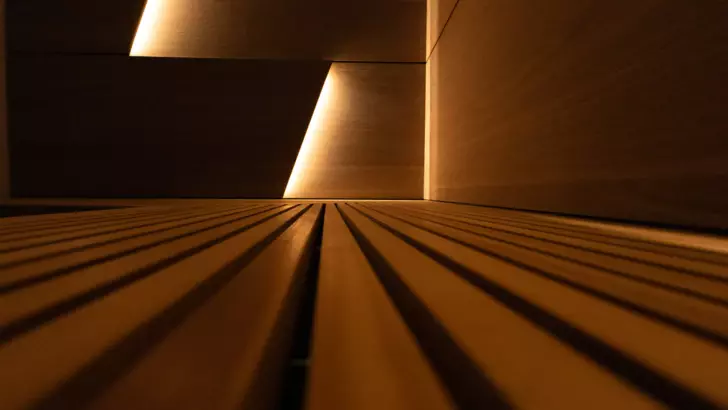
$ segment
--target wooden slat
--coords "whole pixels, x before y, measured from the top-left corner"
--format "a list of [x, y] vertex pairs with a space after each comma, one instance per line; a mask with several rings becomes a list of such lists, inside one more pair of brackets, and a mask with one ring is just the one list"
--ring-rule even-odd
[[0, 410], [83, 408], [109, 410], [135, 408], [166, 409], [272, 409], [292, 387], [285, 378], [291, 371], [291, 347], [296, 323], [307, 323], [308, 277], [318, 277], [310, 352], [303, 402], [296, 404], [311, 410], [346, 409], [634, 409], [671, 408], [714, 409], [728, 407], [728, 393], [722, 376], [728, 372], [728, 263], [726, 239], [674, 233], [511, 210], [417, 201], [379, 201], [329, 204], [280, 201], [215, 201], [139, 203], [140, 208], [97, 212], [87, 215], [28, 217], [1, 227], [13, 228], [0, 245]]
[[190, 315], [125, 374], [90, 405], [95, 409], [124, 409], [143, 407], [159, 409], [248, 409], [271, 408], [276, 400], [275, 393], [286, 365], [287, 353], [291, 339], [290, 328], [299, 306], [303, 283], [313, 249], [315, 231], [320, 222], [321, 205], [316, 205], [269, 245], [248, 265], [235, 274], [223, 288]]
[[[41, 225], [49, 225], [63, 220], [82, 219], [107, 216], [112, 215], [122, 215], [130, 212], [139, 211], [138, 207], [119, 206], [119, 208], [91, 210], [57, 213], [17, 216], [4, 218], [0, 219], [0, 224], [3, 228], [18, 227], [29, 227]], [[64, 206], [71, 207], [84, 205], [78, 204], [41, 204], [31, 203], [24, 206]], [[23, 206], [23, 204], [15, 204], [11, 201], [1, 201], [0, 205]], [[161, 206], [154, 206], [150, 205], [145, 207], [151, 209], [155, 208], [160, 209], [169, 207]]]
[[720, 305], [728, 306], [728, 266], [708, 265], [689, 261], [675, 257], [660, 257], [656, 254], [641, 255], [628, 249], [617, 248], [607, 251], [600, 244], [582, 240], [573, 240], [556, 235], [543, 235], [530, 233], [524, 230], [512, 229], [495, 224], [478, 222], [467, 218], [426, 215], [416, 212], [412, 214], [419, 218], [434, 222], [442, 226], [452, 227], [505, 243], [509, 243], [536, 253], [552, 256], [590, 268], [600, 269], [625, 278], [679, 292], [688, 293], [695, 297], [704, 299]]
[[77, 225], [90, 222], [94, 223], [119, 218], [142, 216], [146, 214], [167, 212], [179, 209], [175, 207], [157, 207], [138, 207], [119, 209], [96, 211], [73, 212], [56, 214], [40, 215], [5, 218], [0, 219], [0, 226], [3, 234], [18, 233], [26, 233], [33, 230], [41, 230], [45, 228], [56, 228]]
[[[431, 212], [421, 209], [419, 211], [454, 219], [464, 220], [484, 226], [489, 226], [505, 229], [525, 235], [536, 236], [542, 239], [548, 239], [575, 246], [589, 245], [593, 251], [630, 260], [637, 260], [670, 268], [692, 271], [704, 271], [714, 275], [718, 275], [723, 272], [728, 261], [728, 256], [719, 253], [702, 251], [688, 247], [671, 245], [664, 243], [658, 245], [654, 242], [646, 242], [632, 236], [602, 235], [593, 229], [582, 229], [569, 223], [560, 223], [554, 222], [544, 223], [536, 217], [524, 217], [520, 218], [504, 217], [485, 212], [481, 214], [449, 212]], [[695, 235], [683, 235], [689, 238]], [[615, 226], [602, 224], [602, 226]]]
[[318, 286], [307, 403], [306, 408], [311, 410], [426, 409], [454, 409], [444, 388], [389, 298], [336, 209], [330, 206], [326, 213]]
[[[723, 344], [728, 348], [728, 310], [723, 306], [690, 294], [625, 277], [607, 265], [603, 267], [581, 265], [568, 258], [563, 258], [557, 253], [545, 254], [523, 246], [521, 242], [503, 241], [493, 236], [490, 229], [477, 230], [468, 225], [460, 226], [456, 223], [440, 223], [428, 218], [420, 218], [396, 209], [393, 213], [390, 209], [380, 210], [390, 216], [423, 229], [443, 235], [466, 244], [474, 249], [522, 265], [539, 272], [555, 281], [560, 281], [604, 300], [632, 310], [653, 319], [658, 320]], [[687, 277], [681, 282], [688, 282], [694, 278]]]
[[563, 235], [575, 235], [580, 238], [620, 245], [633, 249], [638, 249], [665, 255], [671, 255], [691, 260], [724, 265], [728, 263], [728, 244], [724, 239], [682, 232], [675, 232], [631, 226], [613, 223], [599, 222], [527, 212], [470, 206], [427, 202], [420, 205], [426, 209], [439, 210], [447, 214], [471, 216], [533, 228], [554, 230]]
[[[616, 377], [540, 329], [526, 318], [491, 297], [418, 250], [409, 245], [352, 208], [344, 208], [344, 214], [373, 245], [381, 256], [395, 271], [398, 278], [443, 327], [455, 345], [452, 349], [460, 349], [476, 367], [477, 373], [487, 375], [491, 380], [491, 393], [481, 380], [471, 380], [468, 391], [454, 394], [455, 398], [468, 394], [477, 396], [461, 399], [467, 408], [505, 407], [570, 409], [597, 408], [656, 408], [657, 404], [637, 391], [630, 388]], [[465, 372], [467, 366], [459, 366], [455, 371]], [[468, 380], [457, 380], [464, 385]]]
[[[629, 311], [592, 297], [582, 292], [555, 282], [534, 272], [463, 246], [455, 242], [383, 215], [378, 215], [374, 218], [389, 227], [435, 258], [439, 258], [451, 268], [490, 295], [499, 298], [502, 303], [512, 303], [511, 309], [523, 308], [548, 318], [553, 324], [540, 324], [545, 330], [558, 335], [560, 340], [584, 351], [585, 347], [576, 345], [574, 341], [569, 342], [569, 332], [558, 329], [567, 324], [578, 330], [578, 339], [591, 346], [586, 349], [600, 349], [602, 353], [612, 355], [611, 360], [599, 363], [634, 385], [673, 406], [705, 407], [703, 406], [728, 405], [728, 394], [721, 376], [728, 370], [728, 350], [675, 329], [633, 314]], [[530, 317], [531, 323], [539, 324], [535, 317]], [[599, 359], [596, 353], [590, 353], [593, 360]]]
[[[199, 251], [201, 247], [208, 247], [215, 244], [218, 238], [246, 230], [283, 212], [273, 210], [263, 214], [224, 219], [214, 224], [208, 222], [205, 226], [199, 228], [185, 227], [181, 233], [175, 232], [176, 236], [171, 236], [166, 232], [164, 238], [152, 235], [144, 240], [152, 241], [146, 249], [138, 249], [141, 241], [133, 241], [129, 243], [114, 244], [104, 249], [97, 249], [89, 253], [91, 257], [98, 255], [98, 259], [79, 267], [72, 265], [64, 270], [54, 261], [46, 261], [26, 267], [20, 267], [16, 274], [8, 276], [23, 284], [22, 279], [26, 279], [26, 286], [9, 290], [0, 301], [0, 341], [30, 329], [44, 318], [65, 310], [107, 287], [113, 287], [120, 283], [124, 283], [148, 271], [153, 272]], [[34, 265], [42, 265], [45, 270], [47, 265], [54, 267], [55, 271], [41, 271]], [[38, 277], [48, 278], [44, 281], [36, 283], [29, 280]], [[22, 276], [30, 274], [34, 276]]]
[[156, 209], [136, 208], [135, 212], [122, 215], [105, 215], [86, 219], [76, 220], [63, 220], [47, 225], [35, 227], [30, 229], [23, 227], [13, 230], [9, 229], [4, 231], [0, 243], [6, 244], [24, 240], [36, 238], [42, 238], [47, 235], [82, 231], [91, 227], [100, 228], [98, 227], [112, 226], [117, 224], [135, 220], [151, 219], [180, 212], [186, 212], [189, 210], [176, 208], [168, 209]]
[[[257, 224], [245, 223], [233, 224], [192, 237], [198, 248], [189, 248], [186, 241], [168, 249], [158, 248], [148, 262], [116, 263], [114, 275], [124, 279], [85, 291], [87, 296], [79, 298], [80, 288], [62, 286], [49, 290], [49, 294], [66, 293], [68, 298], [77, 295], [72, 310], [56, 308], [46, 320], [35, 324], [33, 331], [20, 333], [11, 339], [5, 338], [0, 348], [0, 383], [3, 387], [3, 393], [0, 397], [0, 408], [7, 409], [25, 408], [35, 403], [52, 408], [60, 403], [69, 405], [85, 395], [92, 395], [92, 385], [97, 378], [99, 369], [108, 369], [108, 361], [124, 360], [142, 347], [155, 328], [161, 328], [190, 303], [188, 294], [197, 302], [197, 292], [214, 282], [227, 269], [236, 268], [239, 261], [271, 238], [276, 236], [304, 211], [300, 207], [293, 207], [268, 219], [259, 219]], [[169, 261], [169, 255], [181, 251], [177, 258]], [[95, 275], [103, 275], [106, 271], [100, 270]], [[64, 304], [61, 308], [72, 307]]]
[[[98, 269], [116, 269], [112, 267], [126, 263], [123, 258], [139, 258], [147, 255], [153, 261], [168, 252], [180, 243], [189, 244], [192, 248], [201, 234], [212, 237], [218, 232], [234, 229], [236, 223], [244, 226], [249, 223], [248, 217], [255, 218], [250, 222], [266, 217], [266, 211], [253, 210], [190, 225], [178, 227], [160, 232], [129, 240], [115, 241], [99, 247], [95, 247], [84, 252], [64, 254], [30, 264], [17, 266], [4, 270], [4, 274], [0, 278], [0, 293], [6, 293], [15, 289], [37, 284], [56, 278], [62, 278], [79, 270]], [[49, 286], [55, 288], [60, 285], [56, 283]]]
[[122, 199], [118, 198], [99, 199], [57, 198], [13, 198], [2, 201], [2, 203], [11, 206], [19, 206], [78, 207], [103, 207], [112, 208], [117, 207], [121, 208], [128, 207], [148, 207], [152, 206], [165, 207], [181, 207], [202, 206], [206, 207], [225, 206], [234, 206], [278, 202], [282, 202], [279, 200], [263, 199], [254, 200], [248, 199], [219, 199], [199, 198], [195, 199], [189, 198]]
[[220, 214], [243, 211], [251, 208], [239, 208], [235, 209], [223, 209], [218, 211], [209, 209], [201, 210], [194, 210], [183, 212], [167, 214], [150, 218], [136, 218], [129, 221], [119, 222], [111, 226], [92, 226], [72, 233], [49, 234], [22, 241], [15, 241], [5, 246], [0, 246], [0, 260], [5, 261], [6, 253], [14, 252], [13, 257], [20, 257], [27, 258], [31, 255], [48, 253], [48, 245], [55, 245], [62, 244], [67, 247], [74, 246], [76, 240], [81, 240], [103, 241], [104, 239], [101, 235], [110, 235], [139, 228], [149, 227], [161, 224], [193, 219], [197, 216], [204, 217], [210, 217]]

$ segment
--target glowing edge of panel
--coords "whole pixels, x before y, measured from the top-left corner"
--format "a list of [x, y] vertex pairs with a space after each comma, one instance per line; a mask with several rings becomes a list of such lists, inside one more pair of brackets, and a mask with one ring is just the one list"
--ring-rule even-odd
[[431, 165], [431, 80], [431, 63], [427, 61], [426, 66], [425, 89], [425, 107], [424, 148], [423, 195], [424, 200], [431, 200], [430, 189], [430, 179], [431, 175], [430, 171]]
[[431, 39], [432, 27], [432, 16], [434, 4], [433, 5], [434, 0], [427, 0], [426, 7], [426, 14], [427, 18], [426, 27], [426, 55], [429, 56], [432, 51], [432, 43]]
[[313, 155], [321, 149], [321, 132], [324, 121], [325, 114], [331, 101], [335, 84], [332, 65], [328, 73], [309, 124], [289, 179], [284, 194], [284, 198], [294, 198], [300, 195], [303, 174], [310, 165]]
[[136, 32], [130, 53], [130, 56], [138, 56], [145, 55], [147, 52], [157, 24], [161, 14], [163, 0], [147, 0], [141, 19]]

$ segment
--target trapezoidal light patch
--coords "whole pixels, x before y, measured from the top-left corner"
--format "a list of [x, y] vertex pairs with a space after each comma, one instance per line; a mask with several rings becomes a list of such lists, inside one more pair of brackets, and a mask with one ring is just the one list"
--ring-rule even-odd
[[336, 73], [332, 64], [323, 86], [315, 108], [286, 187], [284, 195], [284, 198], [300, 198], [304, 196], [307, 184], [306, 177], [307, 173], [310, 169], [314, 160], [326, 146], [324, 129], [327, 121], [327, 114], [331, 106], [334, 102], [337, 89]]
[[149, 55], [151, 47], [165, 7], [168, 7], [169, 0], [147, 0], [144, 11], [136, 32], [130, 53], [131, 56], [140, 56]]

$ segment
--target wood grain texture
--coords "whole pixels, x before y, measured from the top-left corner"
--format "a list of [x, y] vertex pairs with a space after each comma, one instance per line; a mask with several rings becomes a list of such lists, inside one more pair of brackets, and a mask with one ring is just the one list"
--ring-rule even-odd
[[[630, 249], [623, 247], [613, 254], [611, 262], [597, 262], [603, 280], [596, 280], [583, 266], [597, 260], [598, 245], [592, 240], [579, 241], [579, 245], [592, 250], [591, 256], [578, 256], [578, 248], [570, 247], [548, 257], [531, 246], [525, 238], [508, 242], [494, 236], [495, 230], [474, 228], [480, 220], [501, 216], [505, 212], [486, 208], [466, 210], [470, 219], [463, 225], [444, 222], [462, 214], [465, 207], [424, 202], [403, 207], [396, 204], [362, 204], [344, 212], [376, 248], [370, 261], [383, 257], [399, 277], [459, 343], [474, 363], [484, 368], [501, 396], [494, 404], [505, 402], [516, 408], [688, 408], [721, 408], [728, 398], [714, 371], [727, 365], [725, 329], [720, 330], [726, 311], [712, 302], [701, 301], [701, 296], [675, 289], [668, 292], [675, 299], [667, 303], [663, 290], [672, 272], [681, 271], [674, 266], [668, 268], [671, 252], [667, 247], [661, 249], [663, 268], [652, 277], [656, 281], [637, 292], [640, 282], [636, 277], [625, 280], [625, 273], [616, 261], [633, 259], [645, 267], [650, 265], [648, 259], [629, 257]], [[723, 273], [709, 274], [696, 265], [678, 275], [681, 285], [689, 287], [700, 272], [709, 276], [715, 285], [724, 284], [725, 254], [697, 251], [701, 259], [709, 257]], [[532, 214], [508, 212], [510, 218], [524, 221], [533, 220]], [[444, 271], [450, 271], [472, 287], [450, 280]], [[409, 302], [405, 319], [416, 314], [415, 303]], [[394, 300], [404, 297], [401, 290], [390, 292]], [[705, 311], [686, 314], [700, 304]], [[645, 242], [632, 236], [633, 244], [640, 246]], [[473, 288], [490, 298], [480, 300]], [[548, 332], [549, 338], [543, 339], [536, 330]], [[422, 215], [433, 208], [439, 216]], [[548, 378], [536, 370], [549, 368]], [[582, 264], [578, 269], [570, 269], [568, 263]], [[478, 312], [478, 314], [458, 315], [458, 311]], [[535, 327], [522, 326], [521, 319]], [[466, 374], [461, 366], [460, 377]]]
[[[198, 408], [223, 409], [240, 408], [254, 410], [273, 409], [278, 400], [283, 371], [288, 365], [288, 353], [293, 337], [290, 331], [300, 306], [301, 294], [313, 248], [313, 238], [319, 226], [320, 204], [304, 215], [222, 289], [211, 302], [199, 309], [146, 357], [143, 365], [136, 367], [106, 392], [90, 407], [98, 409], [124, 409], [142, 406], [160, 409]], [[185, 359], [184, 368], [180, 368], [179, 353], [192, 350], [206, 353]], [[180, 389], [187, 390], [189, 394], [179, 394]], [[202, 373], [212, 377], [197, 377]]]
[[[309, 378], [299, 386], [304, 397], [293, 405], [313, 409], [593, 409], [719, 409], [728, 406], [724, 375], [728, 369], [728, 238], [494, 208], [424, 201], [343, 201], [139, 200], [134, 208], [0, 219], [0, 384], [0, 408], [15, 409], [271, 409], [291, 388], [281, 379], [288, 367], [301, 366]], [[311, 342], [303, 352], [291, 351], [292, 337]], [[315, 312], [300, 314], [307, 298], [316, 302]], [[297, 331], [294, 322], [310, 327], [310, 333]]]
[[306, 408], [313, 410], [349, 409], [354, 410], [378, 409], [387, 410], [412, 409], [444, 410], [453, 408], [449, 397], [391, 300], [335, 207], [329, 206], [325, 218], [314, 327]]
[[292, 62], [133, 58], [119, 56], [83, 56], [38, 55], [14, 57], [10, 66], [10, 103], [13, 197], [208, 197], [281, 198], [329, 66], [326, 62]]
[[353, 64], [333, 63], [330, 75], [331, 85], [320, 112], [320, 121], [314, 132], [307, 135], [311, 145], [310, 155], [298, 160], [304, 162], [293, 198], [337, 198], [422, 199], [424, 104], [424, 64]]
[[154, 56], [220, 58], [322, 59], [336, 61], [363, 61], [422, 62], [425, 58], [426, 0], [351, 0], [344, 2], [337, 0], [314, 0], [303, 2], [296, 0], [252, 0], [238, 1], [158, 0], [159, 12], [152, 37], [141, 55]]
[[[74, 269], [73, 273], [3, 296], [0, 303], [5, 304], [0, 355], [6, 369], [22, 356], [13, 354], [43, 343], [43, 336], [73, 334], [73, 347], [60, 343], [46, 350], [49, 356], [36, 358], [41, 362], [54, 361], [53, 371], [46, 371], [34, 365], [13, 381], [0, 374], [6, 387], [20, 382], [24, 387], [0, 394], [3, 408], [26, 408], [32, 403], [40, 408], [78, 407], [107, 408], [126, 405], [160, 408], [198, 408], [200, 399], [210, 408], [231, 408], [245, 404], [246, 409], [270, 408], [277, 399], [274, 395], [262, 393], [275, 387], [286, 366], [287, 350], [290, 345], [289, 322], [295, 317], [302, 281], [312, 249], [312, 240], [321, 206], [269, 206], [261, 209], [250, 205], [237, 207], [238, 218], [231, 221], [219, 216], [203, 229], [191, 226], [174, 240], [162, 241], [112, 262], [118, 269], [107, 270], [105, 275], [92, 275], [88, 269]], [[61, 313], [57, 320], [44, 326], [39, 338], [11, 324], [24, 322], [41, 311], [58, 309], [63, 299], [77, 299], [81, 295], [104, 298], [101, 304], [83, 304], [70, 317]], [[209, 353], [200, 354], [198, 362], [187, 357], [188, 370], [181, 370], [178, 353], [189, 349], [189, 343], [198, 344], [200, 353], [208, 341], [222, 360], [217, 362]], [[144, 381], [151, 377], [158, 382], [160, 371], [169, 383], [165, 388]], [[102, 261], [91, 262], [90, 270], [105, 269]], [[179, 388], [187, 383], [188, 396], [181, 395]], [[80, 258], [93, 257], [87, 252], [75, 251]], [[239, 309], [250, 312], [248, 320], [239, 315]], [[224, 334], [229, 344], [222, 346], [218, 337]], [[143, 357], [144, 366], [128, 366]], [[62, 328], [79, 326], [76, 331], [66, 333]], [[134, 242], [120, 241], [115, 246], [128, 246]], [[240, 330], [234, 338], [229, 330], [234, 327]], [[63, 348], [65, 354], [52, 353], [55, 348]], [[210, 216], [220, 209], [206, 208]], [[117, 315], [119, 320], [108, 321], [109, 315]], [[29, 298], [41, 297], [28, 305]], [[92, 328], [83, 324], [97, 322]], [[258, 371], [259, 363], [266, 371]], [[185, 230], [183, 222], [177, 228]]]
[[561, 0], [545, 3], [497, 0], [493, 1], [461, 1], [430, 61], [432, 96], [432, 199], [712, 228], [728, 228], [728, 198], [724, 188], [728, 182], [728, 124], [724, 113], [728, 90], [728, 30], [723, 17], [728, 14], [728, 2], [717, 0], [694, 2], [658, 0], [608, 2]]

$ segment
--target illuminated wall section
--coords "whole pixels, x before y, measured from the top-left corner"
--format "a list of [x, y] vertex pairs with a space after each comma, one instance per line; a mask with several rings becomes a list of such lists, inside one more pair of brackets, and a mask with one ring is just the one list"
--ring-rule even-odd
[[[162, 57], [198, 57], [189, 50], [208, 47], [218, 42], [213, 36], [207, 36], [202, 28], [215, 24], [215, 19], [207, 15], [210, 9], [209, 2], [185, 0], [148, 0], [134, 38], [130, 55], [135, 56]], [[199, 57], [215, 57], [202, 55]]]
[[157, 57], [280, 59], [346, 61], [418, 62], [423, 60], [426, 51], [424, 36], [426, 7], [424, 1], [335, 0], [148, 0], [133, 46], [132, 55]]
[[332, 111], [332, 104], [339, 103], [334, 94], [336, 77], [336, 70], [332, 66], [324, 84], [299, 152], [284, 193], [284, 198], [293, 198], [300, 197], [305, 194], [305, 190], [311, 182], [306, 179], [306, 173], [310, 171], [314, 160], [317, 153], [325, 152], [326, 148], [325, 134], [323, 132], [325, 125], [324, 121], [331, 117]]
[[432, 138], [438, 135], [438, 107], [434, 104], [438, 103], [438, 81], [438, 60], [431, 57], [436, 45], [441, 37], [446, 26], [454, 12], [459, 0], [427, 0], [426, 50], [427, 50], [425, 103], [424, 164], [423, 199], [430, 200], [432, 196], [432, 188], [438, 185], [435, 179], [437, 175], [437, 145]]
[[148, 0], [134, 38], [130, 55], [135, 56], [162, 57], [196, 57], [191, 53], [185, 51], [198, 47], [208, 41], [215, 43], [215, 38], [205, 38], [204, 33], [201, 29], [207, 25], [214, 24], [214, 20], [206, 19], [205, 12], [208, 8], [205, 1], [175, 0]]
[[728, 1], [583, 1], [475, 0], [458, 2], [430, 58], [432, 110], [431, 115], [432, 170], [431, 193], [435, 200], [691, 226], [728, 229], [728, 119], [726, 113], [728, 66]]
[[424, 152], [424, 169], [423, 192], [423, 199], [430, 200], [431, 168], [431, 160], [432, 156], [431, 149], [431, 133], [432, 129], [431, 124], [432, 119], [431, 116], [432, 111], [431, 106], [432, 99], [431, 98], [431, 66], [428, 62], [426, 66], [425, 113]]
[[429, 56], [441, 35], [455, 8], [459, 0], [427, 0], [427, 16], [426, 39], [426, 44], [427, 56]]
[[150, 53], [152, 48], [154, 37], [159, 31], [157, 30], [162, 16], [161, 14], [167, 0], [147, 0], [147, 2], [135, 36], [130, 55], [135, 56], [144, 55]]
[[[333, 63], [325, 82], [285, 190], [286, 198], [341, 198], [422, 199], [424, 182], [425, 86], [425, 63]], [[207, 41], [214, 46], [225, 38], [199, 38], [190, 27], [206, 27], [214, 8], [204, 5], [196, 6], [188, 0], [149, 0], [139, 25], [131, 51], [132, 56], [186, 56], [179, 50], [194, 50]], [[193, 13], [195, 7], [199, 7], [199, 13]]]
[[285, 193], [285, 198], [400, 198], [421, 199], [423, 195], [424, 149], [425, 64], [383, 64], [333, 63], [298, 156]]

